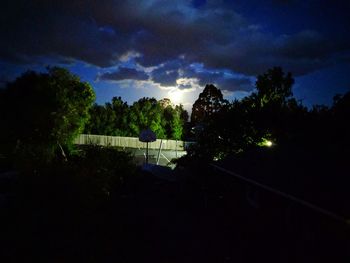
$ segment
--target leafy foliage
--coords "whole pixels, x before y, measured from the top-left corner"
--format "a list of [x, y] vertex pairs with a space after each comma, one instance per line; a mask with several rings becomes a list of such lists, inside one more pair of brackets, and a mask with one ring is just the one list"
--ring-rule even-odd
[[106, 103], [104, 106], [96, 104], [90, 109], [90, 113], [91, 117], [85, 128], [85, 132], [93, 134], [97, 134], [119, 136], [128, 136], [128, 124], [129, 108], [126, 102], [123, 102], [120, 97], [115, 97], [112, 99], [112, 103]]
[[70, 147], [75, 136], [82, 132], [83, 128], [89, 117], [89, 110], [95, 98], [94, 92], [91, 86], [85, 82], [81, 82], [79, 78], [63, 68], [54, 67], [48, 69], [48, 73], [38, 73], [31, 71], [27, 72], [18, 78], [13, 82], [8, 84], [5, 90], [0, 94], [1, 120], [6, 128], [1, 130], [2, 138], [8, 142], [10, 148], [15, 150], [18, 153], [23, 152], [24, 155], [30, 155], [35, 159], [42, 159], [51, 160], [54, 156], [56, 151], [61, 151], [63, 147]]
[[[208, 159], [218, 158], [220, 159], [230, 154], [236, 154], [249, 149], [256, 147], [266, 140], [272, 140], [276, 145], [286, 141], [296, 140], [302, 132], [302, 122], [307, 114], [307, 109], [290, 96], [292, 96], [292, 84], [295, 82], [290, 73], [285, 74], [281, 68], [276, 67], [257, 77], [256, 86], [257, 92], [245, 98], [240, 101], [236, 100], [230, 103], [215, 103], [221, 106], [211, 106], [201, 107], [202, 111], [209, 111], [203, 121], [203, 130], [198, 133], [198, 143], [192, 149], [190, 155]], [[202, 93], [195, 104], [199, 101], [204, 101]], [[216, 102], [220, 101], [221, 96], [217, 96]], [[192, 116], [196, 115], [195, 111]]]
[[182, 136], [183, 130], [183, 126], [184, 122], [181, 118], [181, 107], [177, 106], [174, 108], [170, 106], [169, 106], [165, 108], [163, 112], [164, 126], [167, 138], [171, 138], [179, 140]]
[[256, 86], [258, 93], [256, 95], [260, 102], [260, 105], [263, 106], [266, 104], [276, 103], [281, 104], [285, 104], [289, 98], [293, 95], [292, 90], [292, 85], [294, 84], [294, 80], [291, 73], [284, 73], [281, 67], [275, 67], [270, 69], [264, 74], [257, 76]]
[[165, 138], [165, 132], [162, 126], [162, 113], [161, 108], [156, 99], [152, 98], [151, 99], [147, 98], [143, 98], [131, 105], [130, 114], [130, 127], [131, 131], [134, 136], [138, 136], [142, 130], [149, 128], [156, 134], [157, 138]]
[[183, 127], [188, 119], [188, 113], [184, 109], [182, 105], [173, 106], [168, 98], [158, 101], [153, 98], [142, 98], [129, 107], [119, 96], [118, 98], [114, 97], [111, 103], [106, 103], [104, 106], [95, 104], [90, 112], [91, 118], [85, 129], [85, 133], [118, 136], [129, 136], [138, 137], [142, 130], [149, 128], [156, 133], [157, 138], [180, 139], [183, 137]]
[[[259, 149], [267, 140], [271, 141], [275, 152], [280, 150], [280, 158], [287, 158], [284, 153], [303, 151], [303, 156], [308, 155], [320, 160], [330, 160], [339, 161], [350, 155], [349, 125], [347, 120], [350, 110], [350, 93], [340, 96], [335, 96], [334, 105], [330, 108], [323, 106], [315, 106], [310, 111], [292, 96], [292, 87], [294, 80], [290, 73], [285, 74], [281, 68], [276, 67], [257, 77], [256, 86], [256, 92], [240, 100], [224, 104], [219, 110], [211, 112], [202, 122], [201, 129], [197, 134], [197, 143], [189, 151], [190, 157], [208, 160], [221, 159], [229, 155], [237, 156], [243, 152], [253, 152]], [[203, 100], [202, 93], [196, 103]]]
[[199, 94], [199, 98], [197, 99], [193, 105], [191, 117], [191, 121], [193, 124], [197, 124], [201, 122], [205, 121], [220, 110], [221, 109], [223, 105], [227, 104], [227, 101], [223, 99], [223, 96], [220, 90], [213, 85], [211, 83], [210, 85], [206, 85], [202, 93]]
[[[131, 156], [128, 152], [122, 151], [112, 147], [105, 147], [94, 145], [82, 147], [79, 153], [80, 154], [73, 156], [69, 166], [71, 170], [83, 184], [89, 183], [89, 194], [96, 194], [96, 197], [107, 197], [115, 191], [130, 177], [136, 175], [136, 167]], [[90, 197], [94, 199], [94, 196]]]

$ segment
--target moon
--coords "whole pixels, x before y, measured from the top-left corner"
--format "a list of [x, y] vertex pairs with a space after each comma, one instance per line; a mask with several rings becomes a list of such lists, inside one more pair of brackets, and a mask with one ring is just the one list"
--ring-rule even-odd
[[172, 103], [177, 104], [181, 103], [183, 99], [183, 92], [181, 90], [175, 89], [176, 90], [172, 90], [168, 92], [170, 99]]

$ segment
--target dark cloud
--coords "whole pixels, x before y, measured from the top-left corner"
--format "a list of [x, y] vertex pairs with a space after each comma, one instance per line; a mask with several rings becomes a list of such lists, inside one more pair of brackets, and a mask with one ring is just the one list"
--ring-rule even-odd
[[198, 79], [198, 84], [203, 87], [208, 84], [213, 84], [222, 90], [233, 91], [253, 91], [254, 86], [250, 78], [240, 76], [240, 77], [235, 76], [225, 73], [225, 71], [206, 71], [198, 72], [192, 68], [188, 68], [184, 75], [189, 78], [194, 78]]
[[191, 84], [181, 84], [176, 87], [180, 90], [187, 90], [193, 88]]
[[181, 68], [185, 67], [186, 63], [181, 59], [173, 59], [175, 60], [168, 61], [162, 64], [158, 67], [152, 71], [152, 80], [156, 83], [160, 84], [163, 86], [175, 86], [177, 85], [176, 80], [181, 77], [180, 72]]
[[273, 0], [271, 1], [273, 4], [282, 5], [286, 5], [295, 4], [300, 0]]
[[149, 77], [148, 76], [145, 72], [136, 70], [137, 69], [130, 68], [126, 68], [122, 67], [118, 69], [118, 71], [113, 72], [109, 72], [102, 74], [99, 77], [98, 75], [98, 80], [117, 81], [129, 79], [136, 80], [148, 80]]
[[178, 79], [179, 75], [178, 71], [174, 70], [164, 71], [160, 69], [158, 69], [152, 72], [152, 80], [156, 83], [158, 83], [162, 85], [163, 86], [175, 86], [176, 84], [176, 80]]
[[26, 63], [33, 62], [37, 56], [53, 56], [69, 58], [84, 61], [99, 66], [109, 66], [116, 57], [127, 49], [127, 41], [122, 34], [112, 34], [99, 25], [95, 19], [87, 14], [80, 16], [79, 15], [86, 6], [81, 3], [81, 8], [80, 12], [73, 12], [78, 9], [74, 4], [80, 1], [60, 1], [60, 3], [47, 1], [20, 1], [5, 1], [5, 9], [0, 9], [1, 24], [0, 29], [2, 41], [0, 42], [1, 58], [18, 63]]
[[206, 56], [199, 58], [207, 67], [216, 68], [220, 67], [227, 68], [249, 75], [256, 75], [261, 73], [274, 66], [282, 66], [286, 71], [290, 71], [297, 75], [302, 75], [344, 60], [346, 56], [336, 57], [340, 54], [346, 54], [350, 49], [350, 42], [345, 39], [337, 41], [326, 39], [316, 32], [312, 31], [303, 31], [294, 35], [283, 35], [275, 38], [269, 35], [257, 33], [245, 37], [241, 37], [239, 41], [233, 42], [226, 46], [222, 46], [208, 52]]
[[[227, 78], [226, 77], [216, 78], [215, 80], [210, 82], [206, 82], [206, 84], [211, 83], [217, 86], [219, 89], [229, 91], [244, 91], [249, 92], [253, 90], [254, 89], [254, 85], [250, 79], [246, 78], [235, 78], [231, 77]], [[205, 85], [203, 81], [200, 82], [204, 85]]]
[[[255, 87], [252, 83], [250, 78], [239, 76], [235, 76], [229, 73], [225, 70], [204, 69], [203, 66], [197, 65], [197, 67], [193, 65], [188, 65], [185, 60], [181, 59], [169, 61], [163, 64], [151, 73], [153, 81], [163, 86], [178, 86], [176, 87], [183, 90], [193, 88], [193, 82], [197, 82], [201, 86], [203, 87], [207, 84], [214, 84], [218, 87], [223, 90], [232, 91], [250, 91]], [[178, 84], [175, 80], [182, 79], [193, 80]]]
[[[109, 0], [95, 1], [73, 0], [49, 1], [43, 0], [29, 1], [23, 0], [13, 1], [5, 0], [0, 7], [0, 59], [20, 63], [32, 62], [38, 56], [48, 56], [79, 60], [101, 67], [113, 66], [119, 63], [118, 58], [130, 50], [142, 54], [135, 60], [143, 66], [158, 66], [152, 74], [153, 81], [166, 85], [173, 85], [180, 73], [178, 71], [159, 67], [159, 65], [183, 57], [183, 63], [187, 66], [195, 62], [203, 63], [208, 68], [226, 69], [248, 75], [258, 75], [273, 66], [281, 66], [297, 75], [302, 75], [349, 58], [343, 55], [350, 51], [349, 36], [333, 37], [310, 30], [289, 34], [276, 35], [262, 30], [260, 26], [251, 23], [231, 8], [226, 8], [223, 1], [210, 0], [193, 2], [184, 0], [172, 1], [165, 0], [119, 1]], [[296, 1], [278, 0], [272, 1], [282, 3], [292, 3]], [[226, 85], [227, 78], [218, 78], [216, 80], [222, 79], [222, 85]]]
[[274, 43], [276, 55], [291, 59], [305, 59], [309, 60], [318, 59], [318, 60], [322, 59], [327, 60], [330, 54], [334, 54], [348, 50], [350, 46], [350, 41], [345, 39], [344, 40], [338, 39], [327, 39], [320, 34], [314, 31], [306, 30], [292, 36], [285, 36], [280, 38]]

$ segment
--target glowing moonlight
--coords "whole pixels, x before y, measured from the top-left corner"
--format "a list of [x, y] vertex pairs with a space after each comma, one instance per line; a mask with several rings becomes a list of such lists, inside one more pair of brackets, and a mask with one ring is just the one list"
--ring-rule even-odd
[[172, 90], [168, 92], [171, 102], [175, 104], [180, 104], [182, 102], [183, 98], [183, 92], [180, 90], [174, 89], [176, 90]]

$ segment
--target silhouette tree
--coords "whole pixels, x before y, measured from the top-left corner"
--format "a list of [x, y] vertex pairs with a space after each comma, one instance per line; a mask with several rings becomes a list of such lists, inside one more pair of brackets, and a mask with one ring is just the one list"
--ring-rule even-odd
[[342, 96], [338, 95], [334, 97], [334, 101], [331, 110], [330, 108], [331, 116], [331, 120], [332, 121], [328, 122], [329, 126], [333, 131], [328, 133], [328, 136], [331, 136], [337, 143], [339, 147], [344, 154], [344, 156], [350, 156], [350, 135], [349, 137], [350, 131], [349, 121], [350, 111], [350, 92], [348, 92]]
[[287, 99], [292, 96], [292, 85], [294, 84], [294, 80], [291, 73], [284, 73], [281, 67], [275, 67], [270, 69], [265, 73], [257, 77], [256, 86], [258, 93], [254, 95], [259, 101], [261, 106], [271, 103], [283, 104], [287, 103]]
[[175, 108], [179, 113], [180, 115], [180, 119], [181, 119], [183, 124], [187, 123], [189, 118], [189, 114], [188, 113], [184, 108], [182, 104], [178, 105], [176, 105]]
[[219, 111], [222, 107], [224, 105], [228, 103], [227, 101], [223, 99], [223, 96], [220, 90], [213, 85], [211, 83], [210, 85], [206, 85], [202, 93], [199, 94], [199, 98], [197, 99], [193, 105], [192, 109], [191, 120], [192, 124], [197, 124], [207, 120], [213, 114]]
[[194, 148], [194, 155], [211, 159], [214, 158], [221, 158], [229, 154], [235, 154], [260, 145], [263, 141], [270, 140], [276, 142], [284, 141], [294, 136], [297, 132], [298, 122], [306, 114], [307, 110], [292, 97], [292, 87], [294, 80], [290, 73], [285, 74], [281, 68], [277, 67], [268, 70], [265, 74], [257, 76], [256, 86], [257, 92], [240, 100], [229, 103], [222, 99], [222, 94], [214, 86], [208, 85], [193, 106], [192, 120], [205, 120], [206, 125], [202, 127], [203, 131], [199, 133], [197, 145]]

